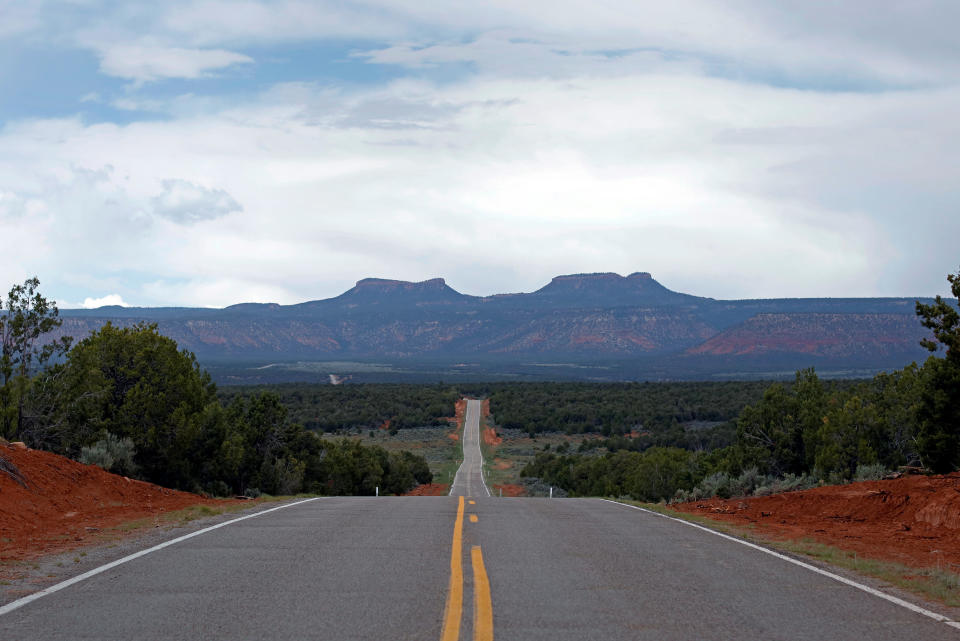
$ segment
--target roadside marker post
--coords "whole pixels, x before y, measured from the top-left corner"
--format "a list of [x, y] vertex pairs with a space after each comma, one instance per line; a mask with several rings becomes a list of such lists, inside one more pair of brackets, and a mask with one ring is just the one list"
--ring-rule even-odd
[[553, 489], [551, 485], [549, 493], [549, 498], [551, 498], [552, 500], [553, 494]]
[[379, 497], [379, 486], [376, 486], [375, 491], [375, 496], [378, 497]]

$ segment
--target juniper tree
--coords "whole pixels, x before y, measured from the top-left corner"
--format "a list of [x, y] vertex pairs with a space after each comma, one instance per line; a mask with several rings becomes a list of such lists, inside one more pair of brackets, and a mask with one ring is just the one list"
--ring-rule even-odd
[[[924, 326], [933, 331], [933, 337], [921, 340], [921, 344], [933, 353], [924, 366], [924, 383], [918, 410], [919, 425], [916, 440], [918, 453], [924, 465], [936, 472], [948, 472], [960, 468], [960, 315], [955, 304], [947, 301], [938, 295], [932, 304], [916, 303], [916, 312]], [[960, 301], [960, 269], [957, 275], [951, 274], [947, 276], [953, 295]], [[943, 359], [935, 355], [942, 349], [946, 350]]]
[[25, 411], [25, 401], [31, 378], [37, 371], [45, 367], [52, 358], [66, 352], [70, 346], [71, 338], [65, 337], [54, 340], [44, 340], [45, 335], [60, 327], [62, 323], [55, 301], [49, 301], [38, 292], [39, 280], [34, 277], [26, 280], [22, 285], [14, 285], [2, 305], [3, 310], [0, 314], [0, 436], [11, 437], [19, 435], [23, 427]]

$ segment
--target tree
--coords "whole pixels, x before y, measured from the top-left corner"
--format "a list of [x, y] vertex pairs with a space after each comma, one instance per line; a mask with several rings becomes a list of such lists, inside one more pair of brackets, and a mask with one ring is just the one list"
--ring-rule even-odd
[[54, 357], [67, 352], [71, 343], [71, 337], [64, 337], [46, 342], [41, 338], [62, 325], [55, 301], [49, 301], [38, 292], [39, 280], [35, 276], [25, 281], [23, 285], [13, 285], [0, 313], [0, 436], [8, 437], [17, 436], [22, 432], [25, 415], [25, 401], [31, 378], [35, 370], [43, 368]]
[[145, 478], [163, 485], [193, 490], [202, 489], [203, 471], [207, 461], [213, 458], [223, 442], [226, 430], [226, 414], [216, 396], [216, 389], [208, 374], [201, 370], [193, 354], [185, 350], [179, 350], [175, 341], [160, 334], [156, 325], [142, 323], [123, 328], [108, 324], [77, 344], [69, 353], [61, 378], [60, 410], [69, 426], [68, 454], [77, 455], [76, 449], [102, 437], [104, 432], [132, 439], [136, 452], [135, 460]]
[[774, 384], [767, 389], [762, 400], [758, 403], [744, 408], [737, 422], [737, 440], [747, 452], [747, 458], [751, 463], [759, 466], [763, 472], [778, 475], [802, 469], [805, 460], [802, 441], [802, 428], [796, 418], [796, 399], [781, 384]]
[[[925, 338], [920, 343], [931, 352], [936, 352], [942, 347], [946, 347], [946, 358], [952, 360], [960, 360], [960, 314], [955, 306], [945, 300], [938, 294], [933, 304], [916, 303], [916, 314], [921, 317], [923, 325], [933, 331], [933, 339]], [[952, 293], [960, 302], [960, 269], [957, 274], [948, 274], [947, 279], [951, 286]]]
[[[920, 343], [934, 354], [924, 364], [923, 384], [918, 407], [917, 452], [924, 466], [941, 473], [952, 471], [960, 467], [960, 314], [954, 304], [947, 302], [938, 295], [932, 304], [916, 303], [916, 311], [922, 320], [922, 324], [933, 331], [933, 337], [925, 339]], [[947, 276], [953, 295], [960, 301], [960, 272]], [[942, 359], [935, 355], [941, 348], [945, 348], [945, 355]]]
[[817, 447], [815, 452], [814, 465], [822, 474], [832, 473], [844, 479], [853, 479], [859, 466], [878, 463], [877, 447], [883, 436], [876, 413], [876, 407], [866, 402], [854, 393], [844, 401], [833, 406], [823, 418], [817, 434]]
[[627, 479], [627, 488], [630, 495], [642, 501], [658, 501], [673, 497], [679, 489], [689, 490], [693, 486], [694, 456], [689, 451], [678, 448], [663, 448], [655, 447], [648, 450], [638, 457], [635, 466], [631, 471]]

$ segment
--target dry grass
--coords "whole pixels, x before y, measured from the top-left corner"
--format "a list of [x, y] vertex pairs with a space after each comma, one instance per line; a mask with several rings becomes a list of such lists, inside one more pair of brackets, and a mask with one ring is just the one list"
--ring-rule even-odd
[[131, 520], [109, 528], [109, 531], [122, 534], [149, 527], [161, 527], [170, 528], [182, 526], [203, 518], [235, 513], [266, 503], [274, 503], [299, 498], [308, 498], [316, 495], [304, 494], [299, 494], [294, 496], [279, 496], [263, 495], [254, 500], [246, 501], [223, 502], [215, 505], [203, 504], [191, 506], [183, 509], [160, 513], [151, 517], [145, 517]]
[[[558, 447], [565, 447], [574, 453], [583, 441], [595, 437], [590, 435], [569, 435], [558, 432], [544, 432], [532, 437], [525, 431], [496, 428], [497, 434], [502, 440], [498, 446], [487, 445], [481, 438], [481, 448], [484, 459], [485, 476], [490, 484], [520, 484], [520, 471], [534, 459], [537, 454], [544, 451], [556, 451]], [[481, 418], [481, 430], [487, 426], [487, 418]]]

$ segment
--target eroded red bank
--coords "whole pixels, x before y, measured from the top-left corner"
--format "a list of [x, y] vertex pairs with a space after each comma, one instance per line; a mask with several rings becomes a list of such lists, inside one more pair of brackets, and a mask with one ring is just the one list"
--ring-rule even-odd
[[[917, 567], [960, 568], [960, 473], [940, 476], [909, 476], [893, 480], [856, 483], [762, 497], [739, 499], [711, 499], [675, 505], [673, 509], [739, 524], [753, 524], [762, 534], [779, 539], [809, 538], [874, 558], [891, 560]], [[137, 520], [158, 521], [163, 513], [198, 505], [217, 505], [231, 502], [204, 498], [111, 474], [95, 466], [84, 465], [47, 452], [19, 449], [0, 443], [0, 454], [19, 470], [28, 486], [22, 487], [8, 475], [0, 472], [0, 560], [25, 559], [97, 542], [118, 525]], [[447, 495], [449, 485], [433, 484], [415, 489], [414, 495]], [[503, 485], [504, 497], [522, 493], [520, 486]]]
[[198, 505], [221, 505], [232, 501], [206, 499], [194, 494], [172, 490], [109, 473], [94, 465], [85, 465], [51, 453], [0, 444], [0, 456], [12, 463], [22, 476], [25, 486], [18, 483], [8, 474], [0, 472], [0, 561], [32, 558], [45, 554], [67, 550], [101, 540], [120, 524], [142, 519], [158, 521], [163, 513]]
[[778, 539], [812, 539], [872, 558], [893, 561], [916, 567], [937, 567], [960, 570], [960, 472], [948, 475], [928, 476], [908, 476], [891, 480], [862, 482], [839, 486], [830, 486], [763, 497], [736, 499], [709, 499], [673, 505], [675, 509], [737, 524], [752, 524], [765, 535]]

